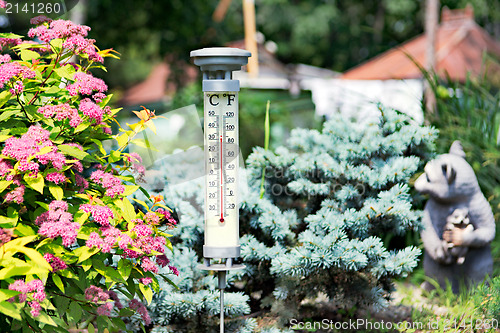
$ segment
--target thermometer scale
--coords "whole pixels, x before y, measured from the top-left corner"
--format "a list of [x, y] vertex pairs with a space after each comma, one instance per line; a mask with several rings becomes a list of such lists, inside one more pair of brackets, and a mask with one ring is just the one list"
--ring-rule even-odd
[[238, 246], [238, 228], [219, 228], [225, 225], [238, 226], [238, 205], [237, 190], [239, 159], [238, 132], [238, 106], [237, 95], [233, 92], [225, 92], [221, 93], [209, 92], [205, 94], [205, 108], [204, 112], [205, 122], [205, 151], [206, 189], [205, 198], [206, 206], [205, 213], [206, 229], [214, 229], [215, 233], [207, 232], [205, 246], [219, 246], [221, 237], [225, 239], [225, 244]]
[[[204, 140], [205, 180], [205, 239], [203, 248], [204, 264], [198, 267], [205, 270], [218, 271], [218, 287], [220, 291], [220, 332], [224, 333], [224, 295], [223, 291], [226, 286], [226, 273], [231, 270], [242, 269], [244, 265], [235, 265], [232, 260], [240, 256], [239, 231], [238, 172], [239, 168], [238, 94], [239, 90], [239, 80], [232, 80], [232, 72], [238, 70], [247, 63], [251, 53], [242, 49], [230, 48], [206, 48], [190, 52], [195, 64], [199, 66], [203, 74], [204, 110]], [[212, 263], [211, 259], [218, 259], [219, 263]]]

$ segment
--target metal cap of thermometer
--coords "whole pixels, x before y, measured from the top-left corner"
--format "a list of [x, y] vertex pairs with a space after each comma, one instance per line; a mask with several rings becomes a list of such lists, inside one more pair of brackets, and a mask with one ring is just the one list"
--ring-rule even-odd
[[[238, 93], [240, 89], [238, 80], [232, 80], [232, 72], [238, 70], [247, 63], [251, 53], [242, 49], [230, 48], [205, 48], [190, 52], [190, 56], [194, 59], [194, 63], [199, 66], [203, 74], [204, 110], [204, 121], [205, 199], [205, 239], [203, 249], [204, 263], [199, 268], [218, 272], [218, 285], [220, 292], [221, 311], [220, 316], [220, 333], [224, 332], [223, 290], [226, 285], [226, 271], [240, 269], [245, 266], [233, 264], [233, 259], [239, 257], [240, 253], [239, 236], [239, 216], [238, 183], [239, 158]], [[215, 264], [211, 263], [211, 259], [220, 259], [221, 263]]]

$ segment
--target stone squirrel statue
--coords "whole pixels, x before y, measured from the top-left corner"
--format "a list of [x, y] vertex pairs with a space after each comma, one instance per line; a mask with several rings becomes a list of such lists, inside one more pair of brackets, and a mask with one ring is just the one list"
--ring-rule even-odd
[[[442, 288], [446, 288], [446, 279], [450, 282], [454, 292], [458, 292], [460, 284], [464, 281], [466, 285], [481, 283], [486, 275], [492, 273], [493, 263], [491, 253], [490, 244], [495, 235], [495, 222], [491, 208], [480, 189], [472, 167], [465, 161], [465, 155], [460, 141], [455, 141], [451, 146], [449, 153], [440, 155], [425, 165], [425, 172], [416, 180], [414, 185], [417, 191], [430, 196], [425, 206], [423, 218], [423, 224], [424, 228], [421, 234], [425, 250], [424, 259], [424, 269], [427, 276], [437, 281]], [[463, 209], [467, 210], [471, 227], [462, 229], [456, 228], [445, 230], [449, 214], [457, 209]], [[454, 245], [469, 248], [461, 265], [453, 259], [447, 244], [451, 242]], [[431, 284], [427, 283], [422, 287], [429, 289]]]
[[[458, 228], [467, 232], [474, 230], [473, 224], [470, 224], [470, 218], [468, 214], [468, 210], [465, 208], [457, 208], [447, 217], [445, 226], [443, 231], [451, 231], [455, 228]], [[450, 264], [454, 262], [460, 265], [464, 263], [466, 254], [468, 252], [468, 248], [464, 246], [458, 246], [449, 241], [443, 240], [444, 244], [443, 243], [444, 248], [447, 248], [450, 255], [447, 260], [446, 264]]]

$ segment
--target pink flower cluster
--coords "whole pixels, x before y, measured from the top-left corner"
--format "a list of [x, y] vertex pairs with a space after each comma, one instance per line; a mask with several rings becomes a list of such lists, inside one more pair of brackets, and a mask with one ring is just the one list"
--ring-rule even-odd
[[43, 257], [51, 266], [54, 272], [65, 269], [68, 267], [66, 263], [61, 259], [57, 257], [50, 253], [46, 253]]
[[151, 323], [151, 319], [149, 315], [148, 311], [145, 305], [138, 300], [134, 299], [129, 302], [129, 305], [130, 309], [135, 310], [140, 314], [145, 324], [145, 325], [149, 325]]
[[6, 195], [4, 200], [8, 203], [13, 202], [20, 204], [24, 202], [25, 185], [21, 184], [20, 177], [12, 173], [14, 171], [12, 165], [9, 160], [4, 160], [0, 159], [0, 177], [4, 177], [8, 181], [13, 181], [13, 184], [18, 186]]
[[141, 266], [142, 268], [145, 272], [150, 271], [153, 273], [157, 274], [159, 271], [158, 267], [156, 266], [154, 262], [149, 259], [149, 257], [145, 256], [141, 258]]
[[70, 50], [74, 50], [76, 54], [84, 54], [88, 55], [89, 59], [98, 62], [103, 63], [103, 59], [101, 55], [97, 52], [94, 44], [96, 40], [92, 39], [87, 39], [80, 35], [73, 35], [66, 40], [63, 44], [63, 47]]
[[123, 306], [121, 302], [118, 297], [117, 293], [111, 290], [108, 290], [107, 292], [111, 300], [113, 300], [115, 303], [116, 308], [121, 309], [123, 308]]
[[76, 128], [83, 120], [76, 109], [71, 107], [67, 102], [63, 104], [55, 105], [49, 105], [41, 107], [37, 111], [43, 115], [48, 118], [54, 117], [57, 121], [62, 121], [69, 118], [69, 123], [71, 127]]
[[30, 24], [35, 25], [39, 25], [45, 22], [52, 22], [52, 19], [49, 18], [44, 15], [40, 15], [35, 17], [34, 17], [30, 19]]
[[14, 203], [20, 204], [24, 202], [25, 185], [22, 185], [18, 179], [15, 179], [13, 183], [19, 186], [14, 189], [5, 196], [5, 202], [9, 203], [12, 202], [16, 202]]
[[[122, 235], [120, 230], [114, 227], [110, 226], [111, 227], [104, 227], [100, 229], [103, 238], [96, 232], [92, 232], [89, 237], [85, 245], [91, 248], [94, 247], [100, 248], [102, 252], [106, 253], [110, 253], [113, 247], [121, 237], [125, 236], [129, 237], [125, 234]], [[126, 247], [129, 243], [123, 245]]]
[[164, 255], [160, 255], [156, 256], [156, 260], [157, 264], [161, 267], [163, 267], [167, 266], [170, 262], [170, 260], [163, 254]]
[[58, 184], [66, 182], [68, 179], [64, 174], [56, 172], [54, 172], [46, 175], [45, 180], [48, 181]]
[[38, 162], [46, 166], [50, 161], [56, 169], [61, 170], [65, 165], [66, 159], [62, 153], [57, 152], [57, 149], [49, 138], [50, 132], [39, 126], [32, 125], [25, 134], [23, 134], [20, 138], [12, 137], [6, 140], [4, 149], [2, 151], [2, 155], [10, 157], [20, 162], [18, 169], [19, 172], [30, 171], [30, 176], [37, 176], [39, 169], [39, 164], [32, 157], [36, 155], [43, 147], [53, 147], [52, 151], [42, 155], [37, 156]]
[[[101, 288], [94, 285], [89, 286], [91, 287], [86, 288], [85, 293], [85, 299], [100, 306], [97, 309], [97, 314], [104, 316], [110, 316], [113, 308], [113, 303], [107, 301], [110, 299], [114, 301], [114, 305], [119, 309], [123, 308], [123, 306], [118, 298], [116, 292], [109, 290], [110, 291], [105, 291]], [[103, 304], [101, 303], [106, 302]]]
[[18, 45], [22, 43], [22, 40], [19, 38], [0, 38], [0, 50], [3, 50], [4, 47], [14, 46]]
[[90, 27], [78, 25], [68, 20], [58, 20], [54, 21], [51, 21], [49, 25], [44, 25], [29, 29], [28, 35], [31, 39], [37, 37], [41, 40], [45, 42], [49, 42], [53, 39], [60, 38], [66, 38], [75, 35], [87, 36]]
[[109, 294], [104, 291], [100, 288], [94, 285], [89, 286], [91, 287], [86, 288], [84, 293], [85, 297], [86, 300], [92, 302], [92, 303], [105, 302], [109, 299]]
[[50, 21], [48, 25], [39, 23], [48, 22], [46, 19], [40, 19], [33, 22], [35, 24], [41, 24], [36, 27], [29, 30], [28, 35], [31, 39], [37, 37], [44, 42], [48, 43], [53, 39], [60, 38], [65, 39], [63, 47], [74, 51], [78, 54], [86, 54], [90, 60], [94, 61], [103, 62], [103, 58], [98, 53], [94, 45], [95, 40], [85, 38], [90, 30], [90, 27], [76, 24], [68, 20], [60, 20]]
[[43, 302], [46, 298], [45, 290], [43, 282], [40, 280], [33, 280], [26, 283], [22, 280], [16, 280], [15, 282], [9, 285], [8, 289], [18, 291], [22, 293], [9, 299], [9, 302], [17, 301], [21, 303], [25, 302], [28, 298], [28, 296], [32, 296], [33, 301], [28, 302], [31, 308], [31, 313], [33, 317], [37, 317], [40, 313], [41, 307], [39, 302]]
[[153, 280], [152, 279], [151, 277], [147, 277], [145, 278], [140, 278], [139, 280], [142, 284], [147, 285], [151, 284]]
[[24, 79], [35, 78], [35, 72], [27, 67], [16, 62], [8, 62], [0, 65], [0, 88], [3, 88], [6, 83], [13, 79], [17, 81]]
[[109, 220], [110, 218], [114, 218], [114, 215], [112, 211], [109, 207], [105, 206], [100, 206], [88, 204], [82, 204], [78, 209], [82, 210], [87, 213], [91, 213], [91, 215], [95, 222], [96, 222], [105, 227], [110, 225], [110, 221]]
[[84, 177], [79, 174], [75, 174], [75, 178], [76, 186], [80, 188], [79, 191], [79, 193], [83, 193], [88, 187], [89, 186], [88, 182]]
[[24, 88], [24, 86], [23, 82], [18, 80], [18, 81], [12, 83], [12, 88], [9, 90], [11, 94], [15, 95], [19, 95], [23, 92]]
[[10, 56], [11, 55], [6, 54], [4, 55], [0, 55], [0, 64], [6, 63], [11, 61], [12, 60]]
[[[99, 94], [106, 92], [108, 88], [104, 81], [89, 74], [82, 72], [77, 72], [74, 76], [74, 83], [67, 86], [66, 88], [69, 92], [71, 96], [75, 96], [79, 93], [83, 95], [92, 95], [93, 91], [98, 91]], [[96, 98], [101, 99], [107, 97], [104, 94], [100, 95], [95, 94]]]
[[52, 239], [61, 236], [63, 243], [63, 245], [67, 247], [72, 245], [75, 242], [80, 224], [76, 222], [73, 222], [73, 217], [71, 213], [67, 212], [68, 206], [67, 202], [63, 201], [56, 201], [51, 202], [49, 206], [49, 210], [38, 216], [35, 220], [35, 224], [40, 225], [38, 232], [39, 234]]
[[116, 177], [109, 173], [107, 173], [101, 170], [96, 170], [91, 174], [90, 179], [96, 183], [102, 185], [106, 190], [105, 195], [113, 198], [121, 194], [125, 191], [125, 187], [122, 184], [120, 179]]
[[102, 124], [102, 118], [104, 114], [104, 110], [98, 105], [96, 104], [88, 98], [85, 98], [80, 102], [79, 111], [83, 113], [85, 115], [92, 119], [95, 119], [98, 124]]
[[173, 217], [171, 214], [171, 212], [162, 208], [158, 208], [156, 211], [156, 213], [163, 215], [167, 222], [170, 228], [171, 227], [175, 226], [177, 223], [177, 222]]
[[134, 152], [126, 155], [127, 160], [132, 166], [132, 171], [136, 173], [138, 176], [138, 180], [140, 181], [144, 181], [145, 171], [145, 167], [140, 163], [142, 163], [142, 159], [140, 155], [139, 154]]
[[13, 235], [13, 232], [11, 231], [13, 230], [0, 228], [0, 246], [10, 241]]

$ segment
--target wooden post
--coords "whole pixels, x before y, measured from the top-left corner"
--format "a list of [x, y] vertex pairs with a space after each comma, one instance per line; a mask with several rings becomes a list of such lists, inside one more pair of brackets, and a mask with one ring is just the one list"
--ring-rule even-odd
[[254, 0], [243, 0], [243, 13], [244, 17], [245, 39], [245, 46], [247, 50], [251, 52], [251, 56], [248, 61], [247, 69], [249, 76], [254, 78], [258, 76], [259, 69], [258, 58], [258, 50], [256, 38], [256, 30], [255, 9], [255, 5]]
[[232, 0], [221, 0], [215, 10], [213, 14], [213, 20], [216, 22], [221, 22], [224, 18], [227, 11], [230, 5]]
[[[426, 58], [425, 69], [430, 75], [434, 75], [436, 64], [436, 38], [438, 23], [439, 0], [426, 0], [425, 30], [426, 38]], [[424, 81], [424, 89], [425, 87], [424, 96], [427, 111], [432, 114], [436, 112], [436, 97], [428, 81]]]

